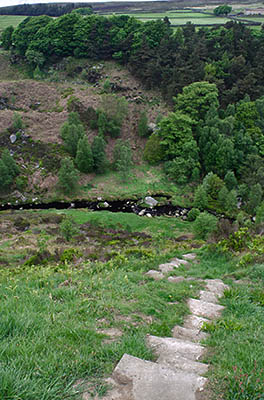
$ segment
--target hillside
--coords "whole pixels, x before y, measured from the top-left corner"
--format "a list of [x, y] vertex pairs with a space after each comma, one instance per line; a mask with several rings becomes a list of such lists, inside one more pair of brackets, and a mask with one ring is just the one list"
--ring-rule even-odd
[[0, 281], [0, 400], [176, 400], [236, 400], [263, 400], [264, 386], [264, 313], [264, 190], [264, 83], [263, 66], [259, 61], [264, 53], [264, 30], [254, 31], [233, 21], [221, 26], [197, 29], [190, 23], [174, 30], [167, 19], [143, 22], [129, 16], [86, 16], [70, 13], [57, 18], [45, 16], [26, 18], [15, 29], [6, 26], [1, 36], [0, 65]]

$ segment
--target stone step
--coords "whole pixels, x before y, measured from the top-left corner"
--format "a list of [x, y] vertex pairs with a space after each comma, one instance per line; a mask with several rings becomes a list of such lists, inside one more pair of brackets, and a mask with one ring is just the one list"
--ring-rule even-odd
[[184, 327], [187, 328], [192, 329], [196, 329], [200, 330], [205, 322], [210, 322], [208, 319], [191, 314], [185, 318]]
[[154, 279], [155, 280], [160, 280], [164, 278], [164, 276], [161, 272], [154, 270], [150, 270], [146, 273], [145, 274], [145, 275]]
[[167, 337], [163, 338], [150, 335], [147, 335], [146, 341], [148, 346], [159, 356], [163, 354], [179, 355], [188, 359], [195, 361], [199, 360], [205, 351], [205, 347], [204, 347], [199, 344], [193, 343], [190, 341]]
[[182, 264], [183, 265], [187, 265], [190, 263], [186, 260], [182, 259], [180, 259], [176, 257], [176, 258], [171, 259], [170, 262], [172, 264], [176, 267], [178, 267]]
[[178, 339], [191, 341], [197, 343], [198, 343], [202, 340], [206, 339], [208, 336], [209, 335], [204, 332], [203, 332], [198, 329], [193, 329], [180, 326], [175, 326], [172, 331], [172, 335], [174, 338], [178, 338]]
[[208, 279], [204, 281], [206, 282], [206, 288], [207, 290], [212, 292], [220, 296], [220, 297], [223, 296], [224, 290], [228, 289], [228, 286], [223, 283], [222, 280], [218, 279]]
[[173, 264], [169, 263], [164, 263], [166, 264], [160, 264], [158, 268], [159, 268], [159, 270], [163, 273], [167, 273], [173, 271], [175, 267]]
[[224, 308], [223, 306], [217, 304], [206, 302], [201, 300], [193, 299], [189, 299], [187, 302], [188, 305], [192, 314], [203, 317], [211, 319], [219, 318]]
[[168, 352], [165, 352], [160, 355], [156, 362], [160, 364], [164, 365], [176, 372], [183, 371], [203, 376], [208, 370], [209, 365], [196, 361], [194, 361], [176, 354], [172, 354]]
[[169, 278], [168, 276], [168, 281], [173, 283], [177, 283], [185, 280], [186, 279], [182, 276], [170, 276]]
[[202, 301], [208, 302], [216, 304], [220, 303], [219, 302], [219, 298], [220, 298], [219, 294], [213, 292], [206, 290], [208, 291], [201, 290], [199, 294], [199, 299]]
[[196, 258], [196, 254], [194, 253], [190, 253], [182, 255], [183, 258], [189, 260], [194, 260]]
[[[113, 379], [121, 385], [128, 385], [129, 395], [129, 400], [196, 400], [196, 393], [204, 390], [207, 379], [196, 374], [185, 372], [184, 371], [176, 372], [166, 366], [144, 360], [125, 354], [124, 355], [116, 367], [113, 373]], [[116, 396], [116, 400], [122, 400], [119, 399]]]

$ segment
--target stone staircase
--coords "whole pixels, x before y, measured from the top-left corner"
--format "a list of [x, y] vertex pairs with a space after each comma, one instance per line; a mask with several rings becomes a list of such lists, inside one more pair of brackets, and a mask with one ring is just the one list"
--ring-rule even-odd
[[[113, 387], [101, 400], [197, 400], [204, 390], [207, 380], [204, 376], [208, 369], [209, 365], [200, 362], [206, 350], [199, 342], [209, 335], [201, 330], [203, 323], [219, 317], [224, 307], [217, 303], [227, 286], [220, 280], [214, 280], [205, 280], [205, 290], [201, 290], [199, 299], [189, 299], [188, 304], [191, 314], [187, 316], [183, 326], [175, 326], [172, 331], [172, 337], [159, 337], [148, 335], [146, 339], [147, 344], [157, 356], [156, 362], [146, 361], [127, 354], [123, 355], [107, 382]], [[166, 274], [181, 265], [187, 265], [190, 260], [195, 260], [195, 254], [185, 254], [182, 259], [173, 259], [168, 263], [159, 265], [159, 271], [150, 270], [145, 274], [158, 280], [166, 278]], [[168, 277], [169, 281], [179, 282], [185, 279], [184, 277]], [[91, 398], [83, 396], [83, 400], [87, 400]]]

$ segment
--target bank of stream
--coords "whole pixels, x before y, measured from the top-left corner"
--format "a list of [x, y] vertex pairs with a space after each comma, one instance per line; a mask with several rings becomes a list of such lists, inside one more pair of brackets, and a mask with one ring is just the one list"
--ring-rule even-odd
[[108, 211], [113, 212], [134, 213], [141, 216], [145, 215], [148, 216], [160, 216], [165, 215], [169, 216], [187, 218], [189, 208], [185, 208], [178, 206], [172, 205], [168, 199], [167, 204], [159, 205], [158, 203], [154, 206], [148, 206], [140, 199], [131, 199], [107, 201], [99, 199], [95, 201], [79, 200], [74, 200], [70, 202], [61, 201], [57, 201], [46, 203], [41, 203], [35, 202], [15, 204], [8, 203], [0, 205], [0, 211], [11, 210], [25, 210], [48, 209], [70, 209], [68, 208], [77, 209], [87, 209], [93, 211], [107, 210]]

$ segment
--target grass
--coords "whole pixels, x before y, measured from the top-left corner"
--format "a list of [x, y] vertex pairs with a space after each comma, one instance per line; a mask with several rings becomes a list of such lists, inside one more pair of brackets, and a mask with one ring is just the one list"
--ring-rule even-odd
[[150, 167], [145, 164], [141, 164], [132, 169], [130, 178], [121, 185], [120, 175], [116, 172], [110, 171], [103, 175], [95, 175], [89, 182], [89, 183], [81, 187], [83, 198], [93, 199], [97, 199], [98, 196], [106, 200], [123, 199], [139, 199], [149, 195], [162, 194], [171, 196], [171, 201], [175, 202], [179, 205], [188, 207], [190, 202], [188, 199], [188, 191], [190, 194], [191, 187], [183, 188], [177, 186], [172, 182], [165, 178], [164, 173], [161, 167]]
[[[38, 398], [46, 400], [78, 399], [78, 392], [86, 388], [92, 395], [103, 395], [107, 389], [104, 378], [109, 375], [123, 354], [127, 353], [144, 359], [153, 360], [153, 355], [145, 344], [145, 335], [170, 336], [172, 327], [182, 323], [187, 312], [186, 299], [197, 296], [202, 284], [198, 280], [185, 281], [174, 284], [164, 279], [156, 282], [143, 274], [150, 269], [156, 269], [160, 263], [190, 251], [198, 253], [197, 263], [191, 263], [188, 269], [182, 266], [170, 274], [203, 279], [221, 278], [230, 286], [221, 302], [226, 307], [221, 319], [204, 327], [211, 334], [206, 343], [209, 350], [205, 361], [211, 365], [208, 375], [213, 399], [238, 400], [252, 400], [263, 399], [263, 364], [264, 316], [263, 312], [264, 300], [263, 284], [264, 276], [264, 265], [241, 264], [229, 254], [220, 253], [214, 245], [207, 245], [198, 250], [191, 247], [200, 244], [191, 239], [184, 242], [174, 241], [178, 235], [192, 232], [192, 223], [166, 217], [150, 218], [130, 214], [73, 210], [0, 213], [8, 233], [2, 233], [0, 249], [3, 254], [9, 253], [10, 264], [2, 267], [0, 274], [1, 317], [0, 324], [0, 392], [3, 400], [32, 400]], [[34, 250], [56, 252], [62, 255], [44, 264], [27, 266], [23, 265], [25, 260], [11, 260], [19, 251], [32, 255]], [[82, 232], [69, 242], [63, 241], [58, 229], [62, 213], [72, 216]], [[21, 218], [28, 222], [28, 230], [14, 233], [13, 224], [17, 226]], [[99, 255], [96, 261], [84, 252], [91, 249]], [[84, 387], [76, 386], [76, 382], [85, 383]], [[242, 282], [238, 283], [233, 280], [242, 278]], [[99, 258], [108, 254], [104, 261]]]
[[26, 17], [25, 16], [9, 15], [0, 15], [0, 32], [4, 30], [6, 28], [11, 25], [15, 27], [14, 28], [18, 26]]
[[[133, 215], [116, 214], [112, 217], [109, 212], [93, 213], [69, 210], [79, 224], [93, 219], [91, 227], [94, 233], [98, 225], [103, 225], [105, 234], [108, 226], [112, 228], [118, 224], [119, 230], [128, 223], [130, 230], [145, 231], [153, 230], [155, 234], [145, 249], [138, 238], [136, 243], [114, 252], [110, 260], [106, 262], [95, 262], [85, 259], [79, 264], [67, 261], [59, 261], [47, 264], [28, 267], [2, 268], [0, 276], [1, 315], [0, 326], [0, 391], [2, 400], [32, 400], [38, 398], [46, 400], [61, 400], [67, 398], [75, 399], [79, 388], [75, 386], [76, 382], [89, 382], [89, 390], [94, 394], [103, 394], [106, 389], [103, 378], [111, 373], [115, 365], [125, 352], [146, 359], [153, 359], [153, 355], [144, 343], [146, 334], [169, 336], [175, 324], [182, 323], [184, 316], [188, 311], [185, 301], [188, 297], [196, 295], [201, 283], [191, 281], [173, 284], [164, 279], [158, 282], [144, 276], [145, 272], [154, 267], [162, 259], [167, 259], [170, 254], [179, 254], [172, 239], [169, 255], [157, 253], [166, 250], [168, 244], [166, 240], [158, 241], [157, 227], [170, 234], [175, 222], [171, 219], [157, 219], [149, 220]], [[34, 224], [43, 229], [42, 219], [54, 221], [45, 227], [48, 232], [54, 226], [55, 214], [34, 212], [14, 213], [14, 218], [21, 216], [31, 222], [30, 230], [18, 235], [25, 238], [25, 247], [34, 236]], [[1, 246], [6, 251], [14, 246], [18, 238], [14, 237], [6, 240], [2, 237]], [[47, 248], [51, 251], [52, 241], [57, 235], [45, 234]], [[75, 249], [81, 245], [73, 240], [69, 245]], [[39, 233], [38, 238], [43, 237], [44, 233]], [[180, 223], [176, 229], [183, 229]], [[11, 220], [10, 216], [6, 214], [7, 220]], [[113, 329], [119, 334], [113, 335]], [[113, 242], [112, 249], [116, 249]]]

